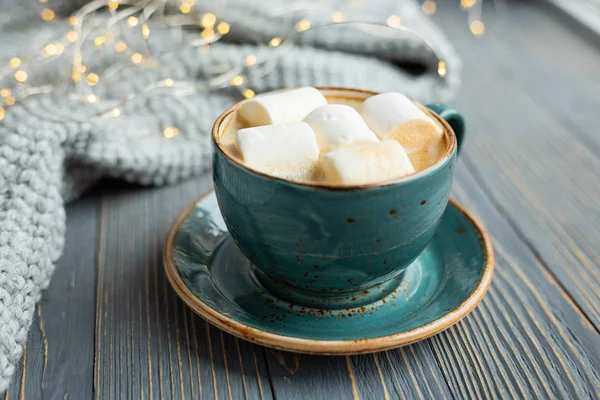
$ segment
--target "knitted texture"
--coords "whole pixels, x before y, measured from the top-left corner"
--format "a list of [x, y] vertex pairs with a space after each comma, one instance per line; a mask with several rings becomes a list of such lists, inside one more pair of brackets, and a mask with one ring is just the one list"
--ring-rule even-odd
[[[95, 112], [94, 106], [75, 100], [64, 90], [32, 97], [9, 108], [0, 126], [0, 393], [5, 391], [20, 360], [37, 301], [49, 283], [54, 263], [61, 254], [66, 226], [64, 204], [74, 199], [102, 177], [109, 176], [146, 185], [170, 184], [207, 172], [210, 166], [209, 132], [215, 118], [230, 105], [240, 99], [239, 92], [230, 88], [178, 98], [166, 95], [148, 97], [124, 107], [119, 118], [90, 118]], [[284, 87], [307, 86], [342, 86], [384, 91], [400, 91], [422, 102], [449, 100], [459, 87], [460, 62], [446, 39], [412, 0], [370, 0], [360, 9], [346, 7], [347, 2], [318, 2], [318, 7], [297, 12], [296, 16], [310, 19], [314, 26], [330, 21], [333, 11], [342, 11], [347, 19], [384, 22], [389, 14], [400, 15], [404, 25], [416, 31], [421, 38], [405, 34], [375, 40], [369, 32], [335, 28], [318, 30], [303, 35], [298, 45], [285, 51], [273, 62], [271, 72], [263, 77], [251, 71], [244, 82], [258, 93]], [[154, 68], [126, 67], [109, 79], [103, 79], [93, 91], [101, 98], [118, 98], [143, 89], [149, 84], [165, 78], [189, 81], [210, 76], [216, 70], [222, 71], [240, 64], [248, 54], [256, 54], [259, 60], [272, 54], [274, 50], [254, 44], [285, 32], [290, 20], [280, 16], [281, 7], [290, 2], [227, 0], [227, 9], [218, 14], [231, 23], [231, 33], [208, 50], [190, 47], [170, 52]], [[62, 37], [69, 27], [59, 13], [55, 22], [49, 24], [39, 21], [39, 12], [18, 2], [2, 5], [3, 15], [0, 19], [0, 60], [6, 61], [15, 56], [23, 57], [39, 50], [40, 40]], [[70, 72], [70, 57], [66, 56], [29, 72], [32, 85], [47, 83]], [[87, 68], [100, 74], [124, 56], [113, 51], [91, 49], [97, 52]], [[435, 78], [437, 60], [422, 39], [433, 45], [447, 66], [448, 74], [444, 81]], [[168, 47], [172, 39], [165, 30], [152, 31], [151, 43], [154, 48]], [[77, 2], [55, 0], [52, 5], [64, 15], [74, 11]], [[180, 135], [167, 140], [161, 133], [166, 126], [178, 126]], [[403, 67], [408, 64], [422, 66], [423, 73], [415, 75]]]

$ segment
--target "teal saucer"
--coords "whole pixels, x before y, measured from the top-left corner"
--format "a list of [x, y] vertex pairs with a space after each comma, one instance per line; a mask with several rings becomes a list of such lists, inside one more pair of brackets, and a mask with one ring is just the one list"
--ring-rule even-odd
[[337, 309], [315, 309], [306, 305], [289, 303], [270, 294], [257, 278], [252, 265], [237, 248], [227, 231], [219, 210], [214, 192], [210, 192], [197, 201], [178, 218], [167, 239], [165, 250], [165, 267], [169, 281], [177, 293], [189, 307], [212, 324], [238, 337], [266, 346], [290, 351], [318, 354], [353, 354], [384, 350], [412, 343], [436, 334], [449, 327], [465, 316], [481, 301], [492, 279], [494, 265], [492, 247], [486, 232], [471, 215], [452, 199], [449, 204], [433, 240], [413, 264], [393, 282], [386, 285], [385, 296], [361, 307]]

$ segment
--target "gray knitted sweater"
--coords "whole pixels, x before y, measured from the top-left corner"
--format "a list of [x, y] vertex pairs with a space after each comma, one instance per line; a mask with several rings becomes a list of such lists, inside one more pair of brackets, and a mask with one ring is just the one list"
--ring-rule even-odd
[[[73, 99], [67, 90], [62, 89], [52, 93], [31, 97], [8, 108], [0, 126], [0, 394], [5, 391], [20, 360], [37, 301], [51, 279], [54, 262], [61, 254], [66, 226], [64, 204], [74, 199], [102, 177], [108, 176], [148, 185], [168, 184], [204, 173], [210, 168], [209, 131], [217, 115], [240, 98], [239, 91], [226, 89], [179, 98], [166, 95], [151, 97], [124, 107], [119, 118], [100, 119], [88, 117], [95, 113], [92, 106]], [[421, 101], [446, 101], [454, 94], [459, 84], [460, 63], [447, 40], [412, 0], [373, 0], [361, 2], [334, 1], [300, 2], [308, 7], [294, 15], [311, 20], [313, 26], [331, 21], [332, 12], [341, 11], [347, 20], [385, 21], [391, 13], [401, 16], [402, 22], [431, 44], [446, 63], [448, 72], [444, 82], [436, 78], [437, 59], [421, 39], [406, 34], [374, 40], [372, 35], [331, 29], [305, 33], [300, 43], [276, 61], [270, 73], [263, 77], [250, 72], [244, 83], [258, 93], [284, 87], [311, 85], [356, 87], [381, 91], [401, 91]], [[290, 21], [278, 14], [285, 1], [257, 1], [227, 0], [227, 9], [217, 14], [231, 24], [231, 32], [208, 51], [188, 47], [171, 53], [153, 68], [124, 68], [110, 79], [94, 88], [100, 98], [117, 98], [142, 89], [151, 82], [166, 78], [186, 81], [202, 79], [212, 71], [240, 64], [247, 54], [256, 54], [259, 59], [273, 50], [257, 45], [285, 32]], [[58, 15], [53, 23], [45, 23], [38, 18], [42, 5], [32, 0], [4, 4], [0, 1], [0, 62], [4, 65], [12, 57], [27, 57], [48, 40], [62, 36], [69, 29], [64, 17], [75, 10], [77, 1], [69, 0], [51, 2]], [[29, 73], [29, 83], [49, 84], [70, 71], [70, 57], [66, 55]], [[88, 69], [101, 73], [123, 55], [99, 49]], [[151, 45], [159, 49], [172, 41], [167, 32], [152, 32]], [[161, 133], [166, 126], [178, 126], [180, 135], [167, 140]], [[422, 65], [426, 71], [419, 75], [409, 74], [404, 66], [408, 63]], [[11, 84], [0, 82], [1, 88]]]

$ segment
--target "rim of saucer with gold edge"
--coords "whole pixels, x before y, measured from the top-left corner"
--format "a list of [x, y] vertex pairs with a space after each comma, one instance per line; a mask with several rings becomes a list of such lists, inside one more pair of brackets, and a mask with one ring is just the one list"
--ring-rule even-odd
[[174, 260], [174, 245], [176, 236], [182, 224], [200, 201], [212, 194], [214, 190], [210, 190], [196, 200], [185, 210], [180, 214], [168, 234], [164, 250], [164, 264], [167, 277], [176, 294], [197, 314], [213, 325], [226, 332], [248, 341], [271, 348], [299, 353], [329, 355], [340, 355], [361, 354], [386, 350], [414, 343], [439, 333], [452, 326], [466, 316], [480, 303], [488, 289], [492, 279], [494, 268], [494, 256], [490, 238], [480, 222], [469, 212], [455, 200], [449, 198], [449, 203], [456, 208], [469, 220], [479, 236], [479, 241], [484, 251], [484, 257], [485, 265], [479, 281], [473, 290], [461, 304], [443, 316], [429, 323], [411, 330], [390, 335], [372, 338], [348, 340], [315, 340], [277, 334], [262, 330], [236, 321], [220, 313], [212, 308], [195, 296], [182, 280]]

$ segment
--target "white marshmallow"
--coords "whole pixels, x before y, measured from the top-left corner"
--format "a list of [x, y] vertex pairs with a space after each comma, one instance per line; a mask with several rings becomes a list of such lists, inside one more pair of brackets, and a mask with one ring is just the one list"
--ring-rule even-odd
[[260, 95], [242, 104], [238, 112], [241, 117], [251, 126], [257, 126], [302, 121], [304, 117], [314, 109], [327, 103], [326, 99], [320, 91], [312, 87], [305, 87], [298, 89], [268, 94]]
[[300, 177], [309, 173], [315, 168], [318, 161], [319, 151], [313, 130], [308, 124], [301, 122], [292, 122], [290, 123], [262, 126], [237, 130], [237, 143], [245, 165], [265, 173], [280, 177], [289, 178]]
[[326, 154], [322, 159], [321, 165], [326, 182], [341, 185], [355, 185], [375, 183], [404, 176], [415, 172], [413, 167], [404, 149], [396, 140], [384, 140], [380, 142], [340, 150]]
[[372, 96], [363, 103], [362, 116], [369, 127], [380, 139], [392, 139], [398, 141], [405, 149], [415, 168], [421, 170], [431, 165], [437, 161], [445, 149], [444, 131], [442, 126], [430, 117], [408, 98], [400, 93], [392, 92]]
[[314, 130], [318, 144], [322, 153], [327, 153], [344, 148], [370, 143], [378, 142], [379, 140], [375, 134], [370, 130], [358, 112], [350, 106], [339, 104], [327, 104], [319, 107], [310, 112], [304, 119]]

